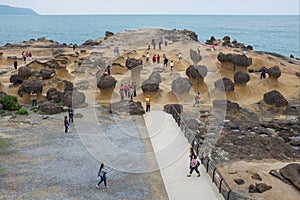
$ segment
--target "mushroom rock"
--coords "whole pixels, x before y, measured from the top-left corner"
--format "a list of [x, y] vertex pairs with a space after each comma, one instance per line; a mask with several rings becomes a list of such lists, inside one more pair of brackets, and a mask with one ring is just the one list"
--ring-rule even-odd
[[98, 79], [97, 86], [100, 90], [112, 90], [114, 89], [117, 82], [117, 81], [114, 77], [110, 75], [105, 74], [103, 75]]
[[85, 102], [85, 98], [86, 100], [85, 94], [82, 92], [80, 92], [75, 89], [72, 91], [64, 91], [62, 98], [62, 100], [64, 103], [66, 105], [70, 107], [79, 107], [83, 105]]
[[29, 93], [29, 95], [32, 91], [36, 93], [41, 93], [43, 89], [43, 86], [42, 81], [38, 80], [24, 80], [18, 91], [18, 94], [25, 93]]
[[225, 90], [225, 92], [233, 92], [234, 90], [234, 84], [229, 78], [225, 77], [222, 79], [220, 79], [216, 81], [215, 82], [214, 84], [216, 88], [218, 88], [222, 90]]
[[266, 104], [271, 105], [275, 105], [277, 107], [287, 106], [288, 104], [288, 102], [283, 95], [279, 92], [275, 90], [274, 90], [272, 91], [271, 91], [265, 94], [264, 95], [263, 99]]
[[187, 68], [186, 73], [186, 74], [189, 78], [190, 79], [201, 79], [203, 80], [207, 74], [207, 70], [206, 66], [201, 65], [193, 66], [195, 65], [191, 65]]
[[234, 54], [224, 54], [221, 52], [220, 52], [217, 57], [218, 59], [221, 63], [222, 67], [231, 69], [235, 70], [237, 66], [238, 67], [246, 68], [252, 64], [252, 58], [248, 58], [246, 55]]
[[193, 64], [196, 65], [202, 60], [202, 56], [199, 54], [198, 53], [198, 52], [191, 49], [190, 50], [190, 56], [191, 60], [195, 63]]
[[279, 67], [277, 66], [276, 66], [269, 68], [267, 71], [268, 75], [269, 73], [270, 78], [277, 80], [281, 75], [281, 71]]
[[189, 93], [189, 92], [192, 86], [188, 79], [186, 78], [180, 77], [176, 79], [172, 82], [172, 91], [176, 94], [180, 94], [178, 95], [185, 94]]
[[53, 69], [42, 69], [40, 72], [41, 75], [43, 79], [49, 79], [55, 74], [55, 70]]
[[128, 69], [131, 70], [137, 67], [141, 68], [142, 70], [143, 61], [140, 59], [131, 58], [127, 58], [125, 64]]
[[24, 67], [20, 67], [18, 70], [18, 73], [19, 77], [23, 78], [27, 78], [31, 76], [32, 73], [30, 69], [28, 68], [30, 67], [25, 66]]
[[10, 83], [12, 83], [16, 85], [17, 84], [22, 84], [23, 80], [22, 77], [21, 77], [17, 74], [15, 74], [11, 76], [10, 79]]
[[55, 88], [51, 88], [47, 91], [46, 95], [46, 99], [50, 101], [53, 101], [55, 103], [59, 103], [61, 100], [62, 102], [63, 92], [59, 91]]
[[235, 84], [246, 85], [247, 83], [250, 79], [250, 77], [248, 73], [244, 71], [237, 71], [234, 75], [234, 80]]
[[159, 88], [159, 83], [161, 83], [161, 77], [159, 73], [157, 72], [152, 72], [152, 73], [147, 80], [145, 80], [142, 84], [142, 89], [144, 93], [147, 92], [157, 92]]

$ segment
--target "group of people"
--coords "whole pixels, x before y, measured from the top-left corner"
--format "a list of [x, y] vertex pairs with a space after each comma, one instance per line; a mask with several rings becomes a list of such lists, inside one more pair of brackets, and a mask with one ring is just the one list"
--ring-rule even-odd
[[137, 85], [135, 81], [131, 81], [131, 82], [127, 84], [128, 83], [122, 83], [120, 87], [119, 93], [122, 101], [125, 97], [130, 98], [131, 101], [133, 97], [136, 97], [136, 93]]
[[23, 50], [22, 55], [22, 56], [24, 63], [25, 65], [26, 63], [27, 58], [28, 60], [32, 61], [32, 53], [27, 51], [28, 52], [24, 52]]
[[[161, 58], [159, 54], [156, 55], [155, 53], [152, 58], [152, 60], [153, 64], [158, 63], [156, 64], [160, 64], [160, 62]], [[168, 66], [168, 63], [169, 61], [166, 55], [164, 53], [162, 57], [163, 59], [163, 66], [166, 67]], [[150, 56], [149, 52], [146, 52], [146, 62], [149, 62], [150, 58]], [[172, 72], [174, 67], [174, 63], [172, 60], [169, 65], [170, 65], [171, 70]], [[179, 58], [180, 61], [182, 59], [182, 55], [180, 53]]]
[[120, 51], [118, 46], [114, 47], [113, 53], [114, 51], [114, 56], [119, 57], [120, 55]]
[[[147, 50], [150, 50], [151, 46], [152, 43], [153, 49], [156, 49], [156, 41], [157, 40], [153, 39], [152, 38], [151, 43], [149, 42], [151, 41], [147, 42]], [[159, 50], [163, 49], [162, 48], [163, 42], [161, 39], [158, 44]], [[168, 45], [168, 41], [166, 39], [164, 43], [165, 45], [166, 47]]]

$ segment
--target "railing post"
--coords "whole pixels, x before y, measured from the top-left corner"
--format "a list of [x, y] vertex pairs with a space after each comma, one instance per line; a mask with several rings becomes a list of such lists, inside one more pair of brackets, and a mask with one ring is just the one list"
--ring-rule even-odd
[[208, 159], [206, 169], [207, 174], [208, 172], [208, 171], [210, 159]]
[[215, 177], [215, 173], [217, 168], [215, 168], [213, 172], [212, 182], [214, 182]]
[[224, 181], [223, 176], [220, 181], [219, 189], [219, 193], [221, 193], [222, 185], [223, 179]]
[[229, 200], [230, 196], [230, 194], [232, 191], [233, 190], [229, 189], [227, 197], [227, 200]]

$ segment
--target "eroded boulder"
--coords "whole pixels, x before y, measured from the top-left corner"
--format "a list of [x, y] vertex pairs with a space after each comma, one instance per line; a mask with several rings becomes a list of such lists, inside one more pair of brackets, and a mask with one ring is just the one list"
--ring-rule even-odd
[[190, 56], [191, 60], [195, 63], [193, 64], [196, 65], [202, 60], [202, 56], [199, 54], [198, 53], [198, 52], [191, 49], [190, 50]]
[[17, 74], [13, 74], [10, 78], [10, 83], [17, 84], [22, 84], [23, 80], [22, 77], [21, 77]]
[[130, 58], [126, 59], [126, 60], [125, 64], [128, 69], [131, 70], [137, 67], [142, 67], [143, 63], [143, 61], [141, 59]]
[[42, 111], [48, 115], [57, 114], [62, 112], [63, 111], [63, 107], [60, 106], [55, 103], [50, 102], [46, 102], [42, 104], [41, 103], [40, 107]]
[[186, 78], [180, 77], [176, 79], [172, 82], [172, 91], [176, 94], [180, 94], [178, 95], [185, 94], [189, 93], [189, 92], [192, 86], [188, 79]]
[[191, 79], [202, 79], [200, 80], [204, 79], [207, 74], [207, 70], [206, 66], [201, 65], [193, 66], [195, 65], [190, 65], [186, 70], [186, 75]]
[[225, 89], [225, 92], [233, 92], [235, 88], [234, 85], [234, 84], [229, 78], [225, 77], [222, 79], [218, 79], [220, 80], [215, 81], [214, 85], [216, 86], [214, 87], [221, 89], [223, 92]]
[[246, 85], [247, 83], [250, 79], [250, 77], [248, 73], [244, 71], [237, 71], [234, 75], [234, 80], [235, 84], [237, 84]]
[[84, 93], [82, 92], [80, 92], [75, 89], [72, 91], [66, 91], [63, 93], [62, 100], [66, 106], [73, 107], [79, 107], [84, 105], [85, 104], [85, 100], [86, 98]]
[[50, 101], [53, 101], [55, 103], [59, 103], [61, 100], [62, 102], [63, 92], [59, 91], [55, 88], [51, 88], [47, 91], [46, 95], [46, 99]]
[[279, 67], [277, 66], [276, 66], [269, 68], [267, 71], [268, 75], [269, 73], [270, 78], [277, 79], [281, 76], [281, 71]]
[[147, 80], [146, 80], [142, 83], [142, 87], [141, 87], [144, 93], [145, 92], [157, 92], [159, 88], [159, 84], [161, 83], [161, 77], [159, 73], [157, 72], [152, 72], [152, 73]]
[[18, 91], [18, 94], [24, 93], [28, 93], [30, 94], [31, 92], [38, 93], [42, 93], [43, 87], [42, 81], [38, 80], [24, 80]]
[[217, 57], [220, 62], [226, 62], [233, 63], [235, 66], [246, 67], [250, 66], [252, 63], [252, 58], [248, 58], [246, 55], [234, 54], [225, 54], [222, 52], [220, 52]]
[[145, 111], [140, 101], [136, 102], [127, 100], [120, 100], [122, 101], [112, 103], [111, 106], [111, 111], [114, 113], [121, 115], [141, 115], [145, 114]]
[[49, 79], [55, 74], [55, 70], [53, 69], [42, 69], [40, 72], [41, 75], [43, 79]]
[[164, 106], [164, 110], [166, 113], [173, 114], [173, 109], [175, 109], [175, 111], [179, 114], [181, 114], [183, 110], [183, 105], [179, 104], [168, 104]]
[[18, 70], [18, 73], [19, 77], [23, 78], [27, 78], [31, 76], [32, 73], [30, 69], [28, 68], [30, 67], [24, 66], [22, 68], [21, 66]]
[[97, 83], [97, 87], [101, 90], [107, 90], [114, 89], [117, 82], [117, 80], [112, 76], [107, 74], [103, 74], [99, 79]]
[[300, 164], [298, 163], [291, 163], [279, 170], [280, 174], [285, 178], [288, 180], [300, 191]]
[[265, 94], [264, 95], [263, 99], [266, 104], [271, 105], [275, 105], [277, 107], [287, 106], [288, 104], [288, 102], [282, 94], [276, 90], [273, 90]]

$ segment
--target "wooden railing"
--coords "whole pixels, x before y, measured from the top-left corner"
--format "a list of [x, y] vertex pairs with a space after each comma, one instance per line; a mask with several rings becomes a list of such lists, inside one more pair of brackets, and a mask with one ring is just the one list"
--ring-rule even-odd
[[177, 124], [181, 129], [188, 141], [191, 145], [194, 151], [200, 160], [201, 160], [202, 166], [206, 167], [205, 168], [207, 173], [209, 174], [219, 191], [226, 200], [239, 200], [233, 192], [229, 185], [218, 170], [215, 163], [208, 157], [203, 155], [203, 152], [201, 155], [201, 147], [203, 143], [204, 142], [200, 139], [196, 138], [196, 136], [197, 132], [193, 130], [190, 129], [182, 118], [181, 114], [179, 114], [176, 110], [174, 106], [172, 106], [172, 108], [171, 113]]

